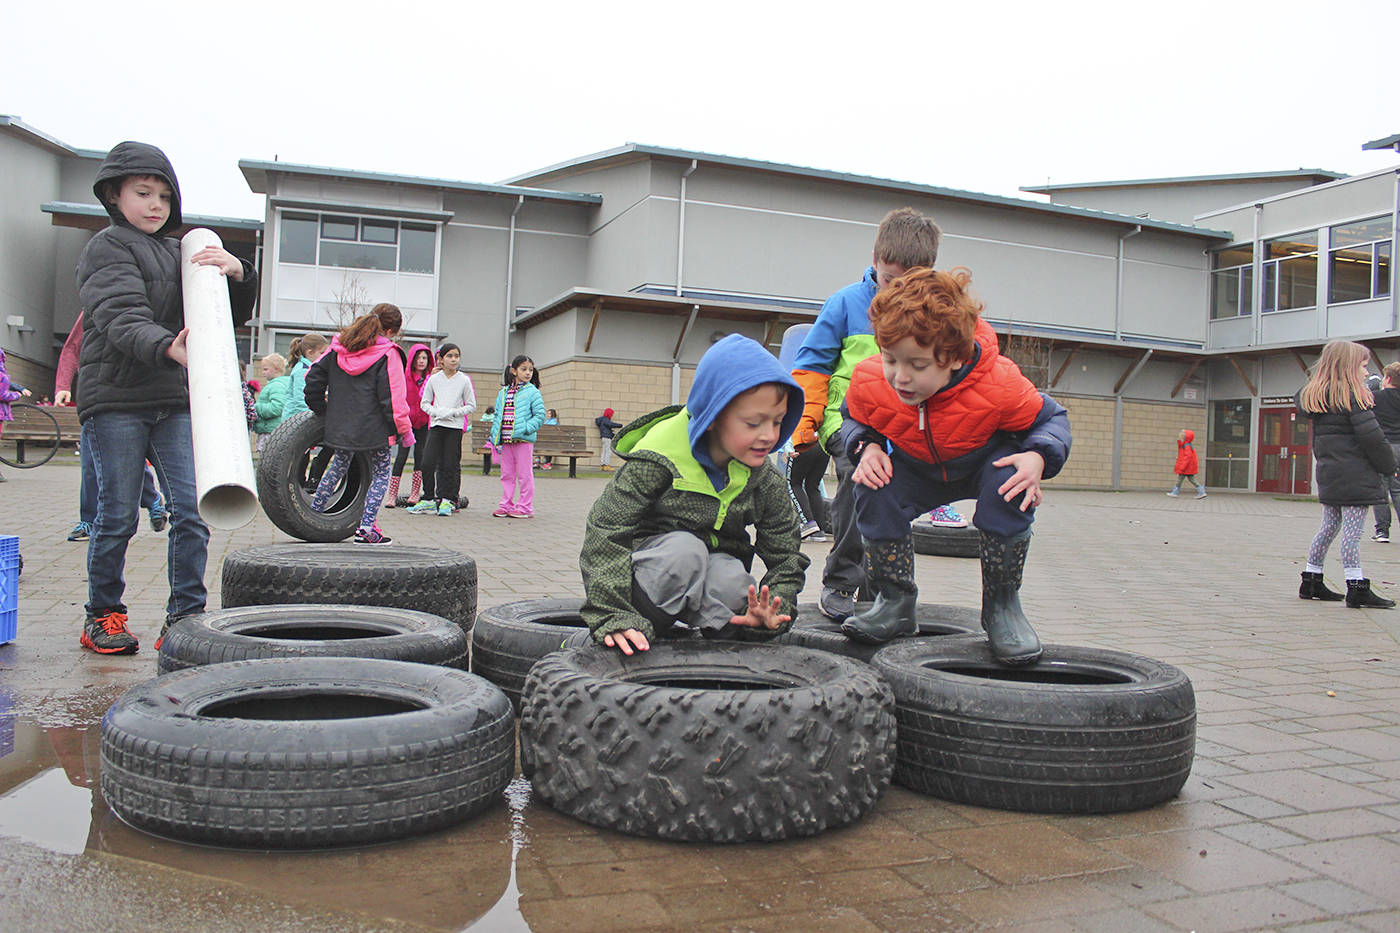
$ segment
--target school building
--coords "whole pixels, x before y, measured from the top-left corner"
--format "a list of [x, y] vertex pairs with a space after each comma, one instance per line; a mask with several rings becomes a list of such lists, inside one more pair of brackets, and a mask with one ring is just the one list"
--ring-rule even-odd
[[[944, 230], [940, 267], [966, 266], [1009, 355], [1041, 387], [1070, 408], [1076, 448], [1057, 484], [1104, 488], [1156, 488], [1169, 481], [1178, 430], [1195, 429], [1209, 486], [1268, 492], [1310, 492], [1312, 471], [1307, 431], [1295, 431], [1290, 400], [1325, 342], [1343, 336], [1369, 345], [1381, 365], [1400, 356], [1400, 333], [1391, 258], [1400, 201], [1400, 170], [1394, 137], [1373, 141], [1378, 170], [1358, 176], [1303, 170], [1027, 187], [1021, 199], [713, 154], [630, 144], [489, 184], [249, 159], [237, 163], [252, 190], [267, 199], [261, 221], [200, 218], [248, 236], [262, 274], [262, 295], [247, 338], [251, 355], [280, 350], [306, 330], [329, 330], [381, 300], [403, 308], [406, 337], [458, 342], [483, 409], [495, 395], [504, 361], [518, 352], [532, 356], [541, 371], [546, 401], [565, 423], [588, 423], [607, 406], [622, 420], [685, 398], [696, 361], [712, 343], [730, 332], [744, 333], [776, 350], [788, 326], [812, 321], [825, 296], [857, 279], [869, 263], [875, 229], [887, 210], [908, 205], [934, 218]], [[25, 159], [43, 166], [43, 183], [17, 184], [0, 205], [0, 274], [9, 274], [9, 227], [49, 228], [56, 240], [39, 262], [29, 305], [11, 311], [16, 295], [0, 293], [7, 315], [24, 316], [36, 332], [3, 331], [6, 352], [37, 368], [51, 366], [73, 314], [72, 265], [90, 227], [105, 221], [89, 190], [99, 153], [64, 147], [9, 117], [0, 120], [0, 185], [11, 186], [9, 166]]]

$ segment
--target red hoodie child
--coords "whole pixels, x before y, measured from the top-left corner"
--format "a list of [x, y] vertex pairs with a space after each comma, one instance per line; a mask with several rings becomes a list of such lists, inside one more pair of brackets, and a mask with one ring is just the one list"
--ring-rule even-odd
[[1183, 480], [1189, 480], [1197, 492], [1196, 498], [1201, 499], [1207, 496], [1204, 486], [1196, 481], [1195, 476], [1199, 469], [1197, 453], [1192, 445], [1194, 438], [1194, 430], [1182, 429], [1178, 437], [1178, 453], [1175, 465], [1175, 471], [1177, 478], [1175, 486], [1167, 495], [1173, 497], [1178, 497]]

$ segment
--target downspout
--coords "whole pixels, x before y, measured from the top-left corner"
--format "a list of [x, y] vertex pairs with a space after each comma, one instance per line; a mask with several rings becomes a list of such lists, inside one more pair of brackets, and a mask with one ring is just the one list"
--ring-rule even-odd
[[513, 320], [514, 316], [513, 297], [513, 264], [515, 247], [517, 214], [523, 205], [525, 196], [519, 194], [517, 202], [511, 214], [509, 223], [508, 248], [505, 288], [505, 324], [502, 355], [503, 365], [510, 361], [509, 338], [514, 329]]
[[689, 166], [685, 169], [680, 178], [678, 223], [675, 295], [681, 296], [683, 292], [684, 245], [687, 179], [698, 167], [698, 160], [693, 158]]
[[1118, 240], [1116, 280], [1115, 311], [1115, 340], [1122, 340], [1123, 288], [1125, 240], [1142, 233], [1142, 227], [1139, 223], [1130, 231], [1122, 235]]
[[[262, 334], [263, 330], [262, 321], [258, 320], [257, 325], [250, 328], [251, 334], [249, 345], [250, 359], [246, 361], [239, 360], [241, 364], [251, 365], [252, 358], [262, 343]], [[254, 269], [260, 276], [259, 284], [261, 292], [261, 276], [263, 253], [263, 239], [264, 231], [260, 228], [255, 231]], [[265, 317], [262, 307], [261, 294], [257, 306], [259, 319]]]
[[1390, 268], [1390, 281], [1388, 285], [1391, 298], [1392, 311], [1391, 318], [1391, 331], [1400, 329], [1400, 295], [1398, 295], [1396, 286], [1398, 281], [1395, 271], [1395, 251], [1394, 244], [1400, 241], [1400, 169], [1397, 169], [1394, 175], [1395, 182], [1393, 193], [1391, 240], [1392, 246]]
[[[1260, 221], [1263, 207], [1263, 203], [1256, 203], [1254, 207], [1252, 239], [1251, 243], [1252, 265], [1251, 300], [1252, 335], [1251, 344], [1256, 346], [1261, 342], [1262, 333], [1263, 265], [1259, 235]], [[1324, 334], [1326, 325], [1319, 319], [1319, 327]], [[1257, 424], [1257, 411], [1254, 416]], [[1251, 452], [1252, 460], [1255, 454]]]

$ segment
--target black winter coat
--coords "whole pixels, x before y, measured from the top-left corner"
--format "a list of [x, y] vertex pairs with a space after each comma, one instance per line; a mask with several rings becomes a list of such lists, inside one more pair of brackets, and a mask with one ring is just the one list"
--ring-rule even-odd
[[1377, 419], [1384, 435], [1390, 444], [1400, 444], [1400, 388], [1386, 388], [1375, 393], [1375, 410]]
[[1354, 408], [1344, 412], [1311, 412], [1303, 408], [1300, 398], [1294, 398], [1298, 410], [1312, 422], [1313, 452], [1317, 467], [1318, 497], [1323, 504], [1337, 506], [1367, 506], [1388, 501], [1385, 478], [1397, 472], [1396, 459], [1382, 432], [1373, 408]]
[[[380, 359], [362, 373], [354, 376], [344, 371], [337, 361], [337, 355], [333, 350], [327, 352], [307, 370], [304, 395], [307, 406], [318, 415], [325, 416], [324, 444], [336, 450], [358, 451], [383, 449], [388, 445], [388, 438], [396, 434], [394, 420], [387, 357]], [[333, 402], [331, 413], [327, 414], [327, 392]]]
[[[80, 254], [76, 272], [84, 324], [77, 379], [78, 414], [81, 421], [99, 412], [156, 409], [189, 410], [186, 370], [165, 354], [184, 324], [179, 240], [162, 235], [178, 228], [182, 222], [177, 178], [164, 154], [153, 146], [129, 142], [116, 145], [100, 167], [93, 190], [112, 218], [112, 224], [91, 239]], [[104, 182], [135, 174], [163, 177], [173, 189], [170, 219], [156, 234], [147, 234], [131, 226], [117, 207], [104, 199]], [[256, 273], [248, 263], [243, 262], [243, 281], [228, 280], [234, 326], [240, 326], [250, 320], [258, 289]]]

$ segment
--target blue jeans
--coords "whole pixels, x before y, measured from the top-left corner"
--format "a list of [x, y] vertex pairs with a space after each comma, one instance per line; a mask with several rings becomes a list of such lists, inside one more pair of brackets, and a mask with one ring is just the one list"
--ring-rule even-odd
[[204, 611], [207, 595], [204, 579], [210, 533], [197, 511], [190, 415], [188, 411], [148, 410], [97, 413], [85, 422], [85, 449], [90, 450], [98, 482], [97, 508], [88, 550], [89, 601], [86, 610], [95, 616], [114, 609], [125, 611], [123, 570], [128, 542], [137, 529], [144, 463], [149, 459], [168, 498], [167, 507], [171, 514], [167, 556], [170, 591], [166, 613], [175, 616]]
[[[98, 495], [97, 490], [98, 483], [96, 471], [90, 452], [92, 444], [87, 425], [83, 424], [80, 429], [80, 462], [81, 474], [80, 497], [80, 521], [91, 526], [95, 521]], [[163, 511], [163, 498], [157, 490], [155, 478], [152, 470], [147, 467], [144, 471], [144, 478], [139, 507], [156, 512]]]

